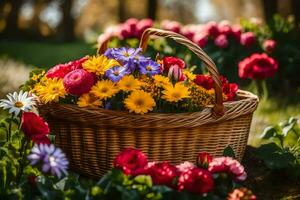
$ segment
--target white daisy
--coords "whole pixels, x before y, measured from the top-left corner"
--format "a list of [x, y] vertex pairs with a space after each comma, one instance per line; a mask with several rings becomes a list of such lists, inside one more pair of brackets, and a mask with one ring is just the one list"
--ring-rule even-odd
[[24, 111], [28, 111], [32, 109], [35, 104], [34, 101], [34, 97], [30, 96], [29, 96], [28, 92], [26, 92], [20, 91], [19, 93], [15, 92], [12, 95], [10, 92], [7, 96], [7, 99], [1, 99], [0, 102], [0, 107], [2, 107], [4, 109], [8, 109], [9, 111], [9, 113], [14, 113], [16, 117], [17, 116], [18, 116], [21, 110]]

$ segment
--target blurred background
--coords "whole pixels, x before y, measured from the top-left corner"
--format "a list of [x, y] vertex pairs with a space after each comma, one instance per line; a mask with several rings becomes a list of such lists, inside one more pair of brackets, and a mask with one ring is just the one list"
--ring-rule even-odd
[[[258, 142], [256, 135], [260, 133], [267, 124], [275, 123], [288, 117], [300, 115], [299, 92], [299, 87], [300, 51], [299, 38], [300, 4], [299, 0], [189, 0], [184, 1], [180, 0], [0, 0], [0, 67], [1, 71], [0, 88], [0, 98], [8, 92], [15, 90], [28, 79], [29, 72], [35, 67], [47, 69], [58, 63], [63, 63], [96, 52], [97, 37], [108, 29], [111, 25], [125, 23], [128, 18], [135, 18], [139, 19], [150, 18], [157, 24], [166, 19], [177, 22], [183, 25], [192, 24], [202, 24], [212, 21], [218, 22], [228, 20], [226, 23], [243, 25], [243, 31], [253, 31], [258, 39], [259, 43], [268, 38], [276, 39], [278, 50], [271, 54], [279, 60], [279, 69], [289, 69], [277, 74], [284, 74], [273, 82], [267, 82], [272, 86], [279, 86], [270, 91], [271, 95], [261, 103], [255, 118], [249, 143], [256, 146]], [[237, 69], [238, 62], [255, 52], [265, 52], [261, 45], [257, 45], [253, 50], [236, 48], [234, 50], [209, 48], [205, 49], [216, 62], [218, 66], [232, 64]], [[238, 52], [246, 52], [237, 60], [230, 58]], [[238, 81], [238, 75], [229, 76], [230, 81]], [[251, 85], [241, 82], [242, 86], [247, 85], [243, 88], [248, 90]], [[281, 98], [283, 94], [287, 98]], [[269, 22], [271, 26], [266, 26]]]

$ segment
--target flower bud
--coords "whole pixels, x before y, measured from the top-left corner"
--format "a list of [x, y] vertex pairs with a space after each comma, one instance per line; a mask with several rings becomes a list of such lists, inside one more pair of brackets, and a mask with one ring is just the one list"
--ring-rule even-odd
[[266, 52], [271, 53], [275, 50], [276, 46], [276, 41], [274, 40], [268, 39], [269, 40], [265, 40], [263, 43], [263, 48]]
[[197, 161], [197, 165], [198, 167], [207, 169], [209, 165], [209, 164], [212, 160], [213, 158], [209, 153], [205, 152], [202, 152], [198, 154]]
[[177, 65], [172, 65], [169, 69], [168, 73], [168, 77], [172, 80], [179, 81], [181, 80], [183, 75], [183, 71], [182, 68], [181, 68]]

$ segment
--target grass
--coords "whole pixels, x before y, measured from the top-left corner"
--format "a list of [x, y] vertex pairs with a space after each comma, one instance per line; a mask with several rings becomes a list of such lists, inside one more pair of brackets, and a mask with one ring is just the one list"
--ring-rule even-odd
[[48, 68], [57, 64], [58, 63], [62, 63], [67, 62], [71, 60], [79, 58], [89, 54], [94, 54], [96, 51], [91, 44], [89, 44], [79, 41], [72, 43], [62, 43], [38, 42], [18, 41], [14, 41], [0, 40], [0, 55], [9, 57], [33, 66], [44, 68]]

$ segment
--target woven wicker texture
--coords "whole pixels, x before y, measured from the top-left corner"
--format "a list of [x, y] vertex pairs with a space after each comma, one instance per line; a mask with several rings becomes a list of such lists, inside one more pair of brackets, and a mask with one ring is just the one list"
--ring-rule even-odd
[[[174, 164], [177, 164], [183, 161], [189, 161], [194, 162], [197, 154], [201, 151], [206, 151], [215, 156], [220, 156], [226, 146], [230, 145], [234, 150], [239, 160], [242, 159], [247, 142], [253, 113], [257, 107], [258, 101], [257, 96], [245, 91], [238, 91], [237, 100], [232, 102], [223, 102], [219, 95], [222, 95], [221, 84], [219, 78], [219, 74], [212, 60], [204, 53], [202, 49], [181, 35], [171, 32], [150, 28], [145, 31], [141, 40], [140, 46], [145, 50], [148, 39], [152, 35], [168, 37], [186, 46], [203, 60], [214, 79], [215, 83], [216, 97], [216, 105], [208, 107], [201, 112], [187, 113], [151, 113], [143, 115], [139, 115], [131, 114], [126, 111], [120, 111], [106, 110], [99, 108], [95, 109], [81, 108], [75, 105], [65, 104], [40, 105], [40, 113], [48, 122], [52, 131], [56, 134], [56, 145], [62, 148], [65, 152], [70, 162], [70, 166], [73, 170], [91, 177], [98, 178], [112, 168], [114, 157], [123, 149], [127, 147], [135, 147], [140, 149], [147, 154], [150, 160], [155, 160], [160, 161], [167, 160]], [[98, 49], [101, 54], [107, 47], [107, 41]]]

